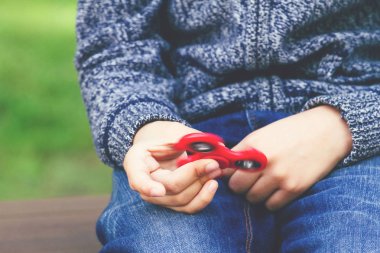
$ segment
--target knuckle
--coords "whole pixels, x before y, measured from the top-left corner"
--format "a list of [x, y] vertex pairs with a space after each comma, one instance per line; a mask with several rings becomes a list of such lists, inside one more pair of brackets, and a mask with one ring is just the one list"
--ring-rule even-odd
[[302, 190], [298, 183], [294, 180], [286, 180], [282, 185], [282, 189], [286, 191], [286, 192], [293, 193], [298, 193]]
[[204, 167], [209, 164], [211, 163], [215, 163], [215, 165], [219, 165], [217, 161], [213, 159], [203, 159], [202, 163], [199, 164], [199, 166]]
[[150, 187], [146, 185], [138, 186], [135, 185], [135, 189], [136, 187], [135, 191], [137, 191], [143, 194], [148, 195], [150, 194]]
[[214, 160], [206, 159], [203, 159], [196, 161], [192, 164], [193, 168], [193, 169], [198, 177], [202, 176], [204, 174], [206, 165], [213, 161]]
[[180, 192], [180, 185], [176, 182], [172, 182], [165, 184], [165, 187], [168, 192], [176, 194]]
[[284, 170], [276, 170], [272, 172], [272, 176], [275, 181], [282, 181], [286, 178], [286, 174]]
[[182, 196], [178, 195], [176, 195], [172, 197], [172, 201], [171, 201], [172, 203], [170, 204], [177, 206], [181, 206], [187, 204], [185, 200]]
[[205, 166], [203, 166], [199, 164], [194, 164], [193, 167], [195, 174], [198, 177], [202, 177], [205, 173]]
[[241, 183], [239, 183], [239, 180], [234, 180], [236, 179], [232, 178], [229, 180], [229, 184], [228, 184], [230, 189], [235, 193], [240, 193], [244, 192], [245, 189], [243, 188]]

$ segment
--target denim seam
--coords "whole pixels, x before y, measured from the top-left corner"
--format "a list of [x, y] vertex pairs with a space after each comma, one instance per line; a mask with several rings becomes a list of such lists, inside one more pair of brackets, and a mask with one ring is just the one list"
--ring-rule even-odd
[[248, 224], [248, 220], [245, 205], [243, 209], [244, 215], [245, 225], [247, 233], [247, 235], [245, 245], [245, 249], [247, 253], [248, 253], [249, 246], [248, 241], [249, 243], [249, 236], [248, 229], [249, 231], [248, 226], [249, 226]]
[[248, 202], [247, 206], [249, 207], [247, 209], [248, 219], [250, 231], [250, 247], [249, 249], [251, 253], [251, 247], [253, 243], [254, 239], [254, 237], [252, 225], [251, 214], [250, 216], [251, 210], [251, 206]]
[[244, 208], [244, 212], [246, 228], [247, 232], [246, 245], [246, 252], [249, 253], [251, 252], [251, 246], [253, 239], [252, 228], [251, 224], [250, 211], [250, 205], [249, 203], [245, 203]]
[[249, 110], [247, 109], [246, 108], [245, 113], [247, 122], [249, 127], [250, 127], [251, 131], [254, 131], [254, 125], [252, 123], [250, 119]]

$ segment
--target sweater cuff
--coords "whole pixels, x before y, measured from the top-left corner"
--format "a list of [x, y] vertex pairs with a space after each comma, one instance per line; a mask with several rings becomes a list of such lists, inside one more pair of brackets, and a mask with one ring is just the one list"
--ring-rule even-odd
[[329, 105], [337, 108], [340, 112], [342, 117], [347, 123], [352, 135], [353, 146], [350, 153], [340, 164], [344, 166], [348, 165], [374, 155], [380, 153], [380, 100], [379, 95], [372, 92], [359, 92], [353, 93], [327, 96], [329, 95], [315, 97], [308, 101], [304, 106], [302, 110], [307, 110], [320, 105]]
[[108, 115], [106, 120], [102, 127], [101, 133], [96, 143], [97, 151], [102, 161], [106, 164], [114, 168], [123, 168], [123, 162], [128, 149], [131, 147], [134, 136], [139, 129], [146, 124], [155, 121], [170, 121], [179, 122], [189, 126], [189, 124], [178, 115], [176, 114], [174, 109], [162, 102], [151, 100], [145, 101], [136, 101], [125, 104], [121, 104]]

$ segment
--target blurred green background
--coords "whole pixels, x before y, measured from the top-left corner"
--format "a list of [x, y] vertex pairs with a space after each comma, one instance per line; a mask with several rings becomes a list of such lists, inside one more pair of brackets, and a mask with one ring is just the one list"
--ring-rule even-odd
[[111, 170], [105, 166], [97, 159], [93, 146], [74, 66], [76, 1], [72, 0], [1, 0], [0, 5], [0, 200], [40, 198], [75, 195], [100, 194], [110, 192], [111, 178]]

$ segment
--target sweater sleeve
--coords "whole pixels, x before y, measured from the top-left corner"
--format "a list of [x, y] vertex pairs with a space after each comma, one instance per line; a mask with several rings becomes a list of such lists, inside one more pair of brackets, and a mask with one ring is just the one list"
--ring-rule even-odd
[[342, 161], [341, 165], [348, 165], [372, 156], [380, 154], [380, 89], [379, 85], [374, 85], [375, 88], [367, 91], [359, 91], [345, 94], [333, 95], [324, 95], [313, 98], [306, 103], [303, 109], [306, 110], [323, 104], [332, 106], [338, 109], [341, 113], [342, 117], [347, 123], [350, 129], [352, 135], [353, 145], [352, 149], [349, 155]]
[[82, 96], [85, 103], [95, 145], [98, 154], [103, 162], [112, 167], [122, 167], [124, 156], [131, 145], [134, 136], [138, 129], [147, 123], [158, 120], [176, 121], [186, 124], [177, 113], [173, 98], [175, 80], [164, 63], [162, 57], [169, 49], [169, 44], [161, 37], [159, 32], [160, 24], [157, 13], [161, 10], [162, 0], [136, 1], [83, 0], [78, 0], [76, 66], [79, 76]]

